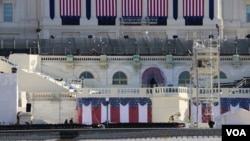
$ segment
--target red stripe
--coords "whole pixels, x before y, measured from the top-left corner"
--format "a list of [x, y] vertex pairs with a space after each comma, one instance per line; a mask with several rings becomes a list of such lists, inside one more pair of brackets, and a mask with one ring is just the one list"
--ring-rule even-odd
[[204, 16], [204, 0], [202, 0], [202, 16]]
[[64, 0], [64, 14], [62, 15], [67, 16], [67, 4], [68, 0]]
[[71, 16], [72, 16], [77, 14], [73, 11], [75, 11], [74, 8], [75, 6], [76, 8], [75, 3], [75, 1], [73, 0], [71, 0]]
[[211, 111], [211, 107], [209, 106], [210, 107], [206, 107], [202, 106], [202, 121], [203, 123], [207, 122], [211, 120], [211, 114], [210, 116]]
[[[159, 4], [160, 8], [160, 16], [164, 16], [163, 10], [165, 9], [162, 7], [162, 0], [160, 0], [160, 6]], [[167, 7], [166, 6], [166, 8], [167, 8]]]
[[[81, 7], [80, 3], [81, 5], [80, 0], [76, 0], [73, 8], [75, 9], [75, 13], [74, 16], [81, 16], [80, 10], [81, 8]], [[74, 1], [75, 0], [73, 0], [73, 1]]]
[[78, 3], [77, 5], [78, 1], [79, 0], [75, 0], [77, 1], [74, 1], [75, 9], [74, 11], [75, 15], [79, 16], [78, 9]]
[[[78, 124], [82, 124], [82, 107], [81, 107], [77, 109], [77, 116], [78, 114], [77, 118], [79, 118], [77, 120]], [[81, 106], [82, 106], [82, 105], [81, 104]]]
[[115, 5], [114, 0], [112, 0], [111, 3], [111, 16], [115, 16], [114, 11]]
[[157, 6], [157, 0], [154, 0], [154, 16], [157, 16], [158, 6], [157, 8], [158, 4]]
[[150, 12], [150, 16], [153, 16], [153, 11], [154, 13], [153, 8], [153, 0], [151, 0], [150, 3], [151, 11]]
[[195, 12], [194, 16], [198, 16], [199, 14], [199, 9], [198, 11], [199, 7], [199, 3], [198, 5], [197, 0], [193, 0], [195, 1]]
[[148, 16], [151, 16], [151, 1], [153, 0], [148, 0], [148, 6], [147, 4], [148, 8]]
[[111, 117], [110, 116], [110, 121], [116, 123], [120, 123], [120, 108], [118, 107], [111, 107], [110, 112], [111, 113], [110, 115]]
[[91, 109], [92, 109], [91, 113], [92, 111], [92, 124], [97, 124], [101, 123], [101, 106], [100, 105], [97, 107], [93, 107], [93, 105]]
[[107, 15], [106, 13], [107, 16], [112, 16], [112, 12], [111, 14], [112, 10], [112, 7], [111, 0], [107, 0], [107, 7], [106, 5], [107, 9], [106, 7], [107, 11]]
[[117, 16], [117, 1], [115, 1], [116, 6], [115, 7], [115, 16]]
[[148, 123], [152, 123], [152, 108], [151, 107], [147, 107], [147, 111], [148, 115], [147, 114], [148, 119]]
[[125, 0], [123, 0], [122, 3], [122, 9], [123, 13], [122, 16], [125, 16], [125, 11], [124, 13], [125, 9]]
[[101, 16], [105, 15], [104, 14], [104, 0], [102, 0], [101, 7], [102, 5], [102, 11]]
[[79, 0], [60, 0], [60, 15], [63, 16], [80, 16], [81, 14], [81, 1]]
[[104, 5], [105, 15], [103, 16], [108, 16], [109, 15], [109, 11], [108, 11], [110, 7], [109, 2], [109, 0], [105, 0]]
[[134, 10], [132, 11], [134, 11], [132, 16], [139, 16], [139, 0], [135, 0], [132, 2], [134, 2], [133, 6]]
[[168, 0], [167, 0], [166, 5], [167, 9], [165, 9], [166, 11], [166, 16], [168, 16], [168, 8], [169, 4], [168, 6]]
[[138, 113], [139, 113], [138, 109], [138, 105], [136, 108], [129, 107], [129, 123], [138, 123], [139, 121], [139, 117]]
[[131, 8], [130, 10], [131, 6], [131, 0], [128, 0], [128, 7], [127, 5], [128, 9], [128, 16], [131, 16]]
[[140, 11], [140, 16], [142, 16], [142, 6], [143, 8], [142, 3], [143, 3], [142, 0], [140, 0], [140, 5], [141, 11], [140, 9], [141, 13]]
[[193, 4], [192, 9], [192, 16], [194, 16], [195, 8], [194, 1], [196, 0], [192, 0], [192, 6]]

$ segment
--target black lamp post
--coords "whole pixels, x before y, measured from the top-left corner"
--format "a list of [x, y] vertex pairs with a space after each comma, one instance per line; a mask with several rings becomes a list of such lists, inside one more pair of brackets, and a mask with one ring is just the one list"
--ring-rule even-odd
[[238, 39], [237, 36], [234, 42], [235, 46], [235, 54], [238, 54], [237, 44], [238, 42], [237, 41]]
[[51, 46], [53, 50], [53, 56], [54, 54], [54, 48], [53, 44], [54, 44], [55, 35], [51, 35], [50, 37], [51, 41]]
[[81, 77], [81, 86], [83, 89], [84, 85], [84, 77]]
[[40, 35], [41, 29], [39, 28], [36, 29], [37, 37], [37, 44], [38, 54], [40, 54]]
[[216, 28], [218, 33], [218, 36], [220, 36], [219, 33], [219, 26], [220, 25], [216, 24]]
[[107, 96], [106, 100], [106, 104], [107, 108], [106, 113], [107, 111], [106, 115], [107, 113], [106, 121], [106, 125], [108, 128], [109, 119], [108, 112], [109, 112], [108, 108], [109, 102], [109, 98]]

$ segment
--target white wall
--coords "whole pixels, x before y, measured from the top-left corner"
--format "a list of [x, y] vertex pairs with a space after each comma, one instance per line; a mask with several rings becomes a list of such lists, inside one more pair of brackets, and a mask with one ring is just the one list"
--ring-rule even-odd
[[18, 95], [17, 78], [17, 74], [15, 73], [0, 73], [0, 81], [1, 79], [0, 88], [0, 120], [1, 124], [15, 124], [16, 122], [16, 116], [18, 107], [17, 103], [18, 105], [17, 99], [18, 101]]

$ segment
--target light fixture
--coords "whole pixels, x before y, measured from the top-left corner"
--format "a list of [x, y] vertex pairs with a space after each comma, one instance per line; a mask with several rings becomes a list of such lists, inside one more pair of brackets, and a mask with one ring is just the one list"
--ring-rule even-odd
[[178, 38], [178, 35], [173, 35], [173, 38], [176, 39]]
[[249, 39], [250, 38], [250, 34], [247, 34], [245, 37]]
[[130, 37], [128, 35], [124, 35], [124, 38], [127, 39]]
[[213, 35], [209, 35], [209, 39], [213, 39], [215, 37]]
[[89, 40], [90, 39], [93, 38], [93, 35], [88, 35]]
[[41, 30], [42, 29], [38, 28], [36, 30], [37, 33], [41, 32]]
[[55, 35], [51, 35], [50, 38], [53, 39], [55, 38]]

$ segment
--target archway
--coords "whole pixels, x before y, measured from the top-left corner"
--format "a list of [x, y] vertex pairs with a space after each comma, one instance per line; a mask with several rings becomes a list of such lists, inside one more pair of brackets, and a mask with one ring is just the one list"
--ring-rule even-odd
[[142, 87], [150, 87], [161, 86], [165, 86], [165, 78], [163, 73], [160, 69], [155, 67], [152, 67], [147, 69], [143, 72], [142, 77]]

